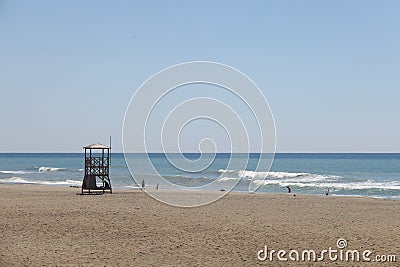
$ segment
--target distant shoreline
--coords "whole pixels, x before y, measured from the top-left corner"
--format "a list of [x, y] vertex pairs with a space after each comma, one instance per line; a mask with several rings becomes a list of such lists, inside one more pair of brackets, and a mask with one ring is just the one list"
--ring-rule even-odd
[[[380, 197], [376, 196], [354, 195], [347, 195], [337, 194], [331, 193], [328, 197], [323, 194], [314, 194], [294, 193], [272, 192], [266, 192], [258, 191], [254, 192], [238, 191], [230, 191], [226, 194], [251, 195], [272, 195], [294, 197], [302, 196], [307, 197], [339, 198], [348, 198], [363, 199], [361, 198], [384, 200], [396, 201], [400, 201], [400, 198]], [[62, 192], [63, 190], [67, 191], [70, 189], [81, 189], [81, 186], [77, 186], [60, 184], [47, 185], [45, 184], [23, 183], [0, 183], [0, 187], [3, 186], [12, 186], [24, 188], [29, 188], [31, 186], [35, 187], [35, 186], [47, 188], [47, 189], [51, 190], [51, 188], [59, 188]], [[117, 186], [113, 188], [114, 193], [130, 192], [134, 192], [143, 191], [140, 186], [122, 187]], [[194, 189], [189, 192], [196, 194], [211, 194], [221, 192], [216, 190], [206, 190]], [[180, 191], [175, 189], [164, 188], [160, 188], [158, 192], [171, 193], [180, 193]], [[146, 188], [146, 191], [153, 192], [156, 190], [152, 188]]]
[[[344, 154], [342, 155], [351, 154], [372, 154], [370, 155], [379, 154], [400, 154], [400, 152], [274, 152], [275, 155], [293, 155], [300, 154], [298, 155], [317, 154], [323, 154], [321, 155], [327, 154], [337, 155]], [[83, 154], [82, 150], [77, 152], [0, 152], [0, 156], [2, 154]], [[148, 154], [152, 155], [165, 154], [178, 155], [183, 153], [176, 152], [166, 152], [168, 153], [160, 152], [130, 152], [126, 154], [133, 154], [141, 155]], [[234, 153], [228, 152], [218, 152], [217, 154], [228, 154], [226, 155], [235, 154], [269, 154], [271, 153], [249, 152], [232, 152]], [[199, 152], [182, 152], [185, 154], [202, 154]], [[112, 154], [125, 154], [124, 152], [112, 152]], [[207, 152], [202, 153], [207, 154], [213, 155], [215, 153]]]

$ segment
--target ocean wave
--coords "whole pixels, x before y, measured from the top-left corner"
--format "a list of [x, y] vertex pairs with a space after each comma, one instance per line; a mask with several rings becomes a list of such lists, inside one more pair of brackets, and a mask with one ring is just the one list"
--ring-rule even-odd
[[292, 183], [305, 183], [322, 181], [326, 181], [331, 182], [336, 181], [341, 178], [340, 176], [330, 175], [324, 175], [305, 173], [300, 173], [278, 172], [271, 172], [265, 173], [267, 172], [260, 173], [260, 172], [256, 175], [249, 175], [237, 177], [228, 176], [224, 176], [217, 179], [219, 182], [241, 179], [247, 181], [253, 180], [257, 184], [262, 184], [266, 185], [269, 184]]
[[21, 171], [0, 171], [1, 174], [25, 174], [29, 172]]
[[321, 188], [330, 188], [346, 190], [364, 190], [373, 189], [394, 190], [400, 190], [400, 183], [396, 182], [390, 182], [384, 183], [380, 182], [376, 182], [369, 180], [370, 181], [351, 183], [322, 183], [316, 184], [318, 183], [302, 184], [297, 185], [295, 186], [303, 187], [307, 186]]
[[38, 170], [40, 172], [45, 172], [60, 171], [65, 171], [68, 169], [64, 168], [48, 167], [39, 167]]
[[182, 175], [164, 175], [163, 177], [168, 180], [187, 180], [198, 181], [215, 180], [208, 177], [193, 177]]
[[287, 178], [295, 178], [307, 176], [311, 175], [308, 173], [300, 173], [282, 172], [268, 172], [267, 174], [266, 172], [266, 177], [269, 178], [280, 178], [278, 179]]
[[[297, 178], [279, 179], [271, 179], [257, 180], [253, 180], [253, 183], [260, 185], [266, 185], [277, 184], [283, 186], [294, 185], [305, 186], [309, 186], [313, 184], [332, 184], [341, 178], [340, 176], [330, 175], [306, 174], [308, 175], [302, 176], [297, 176]], [[317, 182], [321, 182], [322, 183], [317, 183]], [[327, 182], [331, 182], [332, 183], [327, 183]]]
[[218, 182], [222, 182], [226, 181], [237, 180], [241, 178], [227, 177], [222, 177], [216, 180], [220, 181]]
[[277, 179], [284, 178], [292, 178], [309, 175], [309, 173], [305, 173], [285, 172], [275, 172], [273, 171], [265, 172], [245, 170], [237, 170], [221, 169], [217, 172], [223, 175], [226, 174], [235, 174], [240, 178], [279, 178]]
[[282, 172], [271, 172], [273, 171], [267, 172], [258, 172], [252, 171], [242, 170], [238, 172], [238, 176], [242, 178], [276, 178], [280, 179], [285, 178], [292, 178], [304, 176], [309, 175], [309, 173], [302, 173]]
[[73, 180], [57, 181], [34, 180], [31, 180], [19, 177], [12, 177], [10, 178], [0, 179], [0, 183], [7, 184], [32, 184], [51, 185], [81, 185], [82, 183], [82, 181]]
[[219, 172], [217, 173], [231, 173], [235, 172], [235, 170], [221, 169], [217, 171]]
[[312, 174], [308, 174], [304, 176], [300, 176], [296, 178], [283, 179], [286, 182], [305, 183], [322, 181], [327, 182], [334, 182], [343, 177], [339, 176], [333, 175], [326, 175]]
[[339, 190], [366, 190], [371, 189], [394, 190], [400, 190], [400, 182], [375, 182], [371, 180], [366, 181], [362, 182], [337, 183], [329, 183], [325, 182], [319, 183], [311, 182], [301, 182], [270, 180], [255, 180], [254, 183], [258, 185], [278, 185], [284, 187], [289, 186], [293, 187], [312, 188], [319, 188]]
[[37, 171], [42, 172], [50, 172], [65, 171], [82, 172], [85, 170], [83, 169], [71, 169], [63, 168], [49, 167], [42, 166], [42, 167], [28, 168], [26, 169], [31, 171], [24, 171], [20, 170], [16, 171], [10, 170], [12, 171], [6, 170], [4, 170], [0, 171], [0, 174], [28, 174], [33, 173]]

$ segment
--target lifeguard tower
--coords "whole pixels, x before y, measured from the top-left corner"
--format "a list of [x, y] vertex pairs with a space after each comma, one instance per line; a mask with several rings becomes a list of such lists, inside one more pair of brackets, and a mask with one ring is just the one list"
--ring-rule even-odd
[[108, 146], [97, 143], [83, 147], [85, 155], [84, 161], [85, 165], [85, 172], [82, 185], [82, 194], [93, 194], [91, 193], [99, 194], [103, 194], [107, 191], [112, 194], [112, 189], [111, 185], [109, 172], [110, 166], [110, 158], [111, 146]]

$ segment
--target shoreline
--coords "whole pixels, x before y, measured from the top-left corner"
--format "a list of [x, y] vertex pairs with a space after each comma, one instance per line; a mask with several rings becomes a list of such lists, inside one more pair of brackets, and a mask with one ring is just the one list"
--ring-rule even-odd
[[[347, 195], [331, 193], [330, 192], [329, 196], [325, 196], [323, 193], [319, 194], [310, 194], [291, 192], [293, 193], [275, 192], [266, 192], [258, 191], [254, 192], [238, 191], [228, 191], [227, 195], [228, 194], [257, 194], [276, 195], [274, 194], [281, 195], [291, 195], [296, 194], [296, 196], [308, 196], [313, 197], [311, 196], [330, 197], [335, 197], [356, 198], [379, 199], [398, 201], [400, 201], [400, 197], [371, 196], [363, 195]], [[81, 186], [77, 186], [60, 184], [51, 184], [29, 183], [0, 183], [0, 187], [4, 185], [7, 186], [40, 186], [52, 188], [55, 187], [60, 187], [65, 189], [70, 188], [81, 189]], [[133, 186], [125, 187], [117, 186], [112, 188], [113, 190], [120, 191], [142, 191], [140, 186], [135, 187]], [[193, 189], [192, 192], [201, 193], [206, 193], [221, 192], [218, 190], [199, 190]], [[174, 192], [177, 190], [165, 188], [160, 188], [161, 191], [166, 192]], [[146, 188], [146, 190], [155, 191], [155, 189], [151, 188]]]

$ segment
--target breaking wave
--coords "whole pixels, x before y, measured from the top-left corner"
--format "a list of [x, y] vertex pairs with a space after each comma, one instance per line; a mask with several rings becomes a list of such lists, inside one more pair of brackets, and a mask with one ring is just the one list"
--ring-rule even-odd
[[30, 172], [20, 171], [0, 171], [1, 174], [25, 174]]
[[48, 167], [39, 167], [38, 170], [40, 172], [45, 172], [60, 171], [64, 171], [68, 170], [66, 168], [62, 168]]
[[238, 171], [226, 170], [220, 170], [221, 176], [223, 176], [217, 180], [220, 182], [224, 182], [232, 180], [237, 180], [248, 181], [253, 180], [253, 183], [263, 186], [275, 186], [284, 187], [289, 186], [302, 188], [317, 189], [317, 190], [330, 188], [334, 191], [343, 190], [347, 191], [350, 190], [400, 190], [400, 182], [396, 181], [375, 181], [370, 179], [354, 180], [335, 175], [325, 175], [309, 173], [283, 172], [258, 172], [243, 170]]
[[0, 183], [7, 184], [32, 184], [51, 185], [75, 185], [73, 186], [81, 185], [82, 183], [82, 181], [73, 180], [57, 181], [34, 180], [31, 180], [19, 177], [12, 177], [10, 178], [0, 179]]
[[240, 170], [238, 171], [234, 170], [230, 170], [220, 169], [218, 172], [223, 175], [225, 174], [236, 175], [240, 178], [292, 178], [310, 175], [309, 173], [304, 173], [284, 172], [272, 172], [274, 171], [266, 172], [258, 172], [246, 170]]

